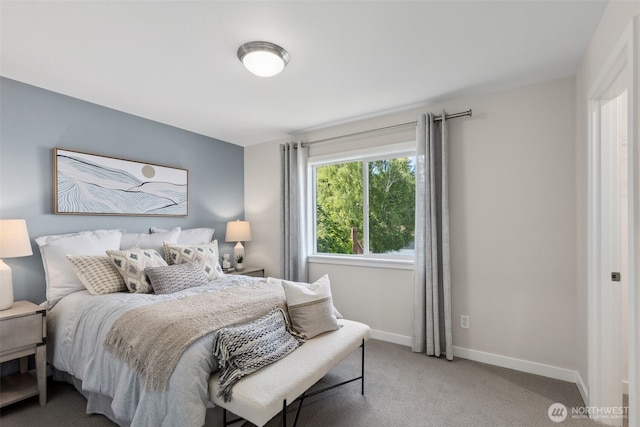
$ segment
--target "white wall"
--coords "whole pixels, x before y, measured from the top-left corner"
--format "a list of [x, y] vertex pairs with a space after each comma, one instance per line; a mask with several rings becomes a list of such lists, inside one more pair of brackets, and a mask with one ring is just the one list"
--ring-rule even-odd
[[[588, 389], [587, 360], [587, 234], [587, 185], [588, 107], [587, 103], [589, 92], [593, 90], [605, 62], [610, 54], [612, 49], [618, 41], [634, 16], [640, 16], [640, 2], [634, 1], [611, 1], [608, 5], [579, 66], [576, 77], [576, 181], [577, 209], [576, 213], [577, 233], [577, 287], [576, 293], [577, 311], [577, 370], [584, 387]], [[636, 40], [636, 46], [640, 50], [640, 40]], [[584, 388], [581, 392], [586, 393]], [[640, 58], [640, 53], [636, 56]]]
[[[570, 369], [575, 369], [576, 354], [575, 235], [574, 79], [565, 79], [501, 92], [458, 99], [423, 108], [353, 123], [300, 136], [303, 141], [415, 120], [420, 112], [439, 112], [442, 107], [451, 113], [473, 108], [474, 116], [450, 121], [451, 154], [450, 161], [451, 232], [454, 330], [454, 346]], [[311, 280], [329, 272], [336, 305], [346, 317], [366, 322], [385, 339], [407, 343], [411, 334], [413, 286], [413, 271], [312, 263], [310, 267]], [[256, 236], [247, 249], [248, 257], [257, 264], [265, 266], [269, 275], [279, 275], [279, 267], [279, 159], [276, 141], [245, 148], [245, 211]], [[458, 327], [460, 314], [470, 315], [470, 330], [463, 330]]]
[[574, 139], [573, 78], [480, 97], [467, 101], [477, 114], [477, 119], [463, 122], [458, 142], [454, 142], [456, 123], [452, 124], [451, 180], [452, 246], [453, 315], [456, 326], [460, 314], [470, 314], [470, 330], [454, 329], [454, 346], [565, 368], [575, 367], [575, 285], [574, 176], [573, 143]]
[[252, 230], [252, 241], [245, 243], [246, 263], [251, 266], [260, 266], [265, 268], [265, 274], [269, 276], [281, 277], [279, 255], [281, 251], [280, 180], [280, 154], [277, 143], [266, 143], [244, 148], [245, 184], [245, 219], [250, 221]]

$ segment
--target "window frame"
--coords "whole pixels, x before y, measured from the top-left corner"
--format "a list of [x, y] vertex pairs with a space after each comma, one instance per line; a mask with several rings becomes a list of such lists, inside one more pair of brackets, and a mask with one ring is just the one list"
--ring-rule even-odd
[[[359, 265], [369, 267], [378, 267], [408, 269], [413, 269], [413, 255], [379, 254], [369, 252], [369, 213], [368, 162], [383, 160], [400, 157], [416, 157], [415, 140], [363, 149], [339, 152], [314, 156], [310, 156], [307, 162], [307, 180], [308, 210], [310, 214], [307, 221], [309, 240], [308, 254], [310, 262], [350, 265]], [[363, 240], [364, 254], [343, 254], [317, 253], [317, 216], [316, 167], [357, 161], [363, 163]]]

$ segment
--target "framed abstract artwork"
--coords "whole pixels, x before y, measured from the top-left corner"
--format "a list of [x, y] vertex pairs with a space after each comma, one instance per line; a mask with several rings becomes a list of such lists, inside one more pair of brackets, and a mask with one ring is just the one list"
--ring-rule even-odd
[[151, 216], [188, 216], [188, 171], [184, 169], [80, 152], [54, 147], [54, 175], [53, 179], [54, 197], [54, 213], [59, 214]]

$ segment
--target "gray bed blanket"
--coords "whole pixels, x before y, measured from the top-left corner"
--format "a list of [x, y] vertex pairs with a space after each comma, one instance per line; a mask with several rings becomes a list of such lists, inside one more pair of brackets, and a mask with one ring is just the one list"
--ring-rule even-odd
[[199, 338], [220, 328], [257, 319], [276, 307], [285, 308], [285, 296], [281, 286], [276, 286], [264, 280], [246, 287], [233, 287], [211, 292], [136, 308], [125, 313], [113, 324], [104, 341], [105, 349], [126, 362], [141, 377], [146, 388], [151, 391], [166, 391], [169, 378], [185, 349]]

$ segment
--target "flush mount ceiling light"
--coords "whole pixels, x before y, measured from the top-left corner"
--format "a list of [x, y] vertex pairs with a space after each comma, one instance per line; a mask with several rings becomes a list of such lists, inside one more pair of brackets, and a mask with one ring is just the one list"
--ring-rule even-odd
[[269, 42], [259, 41], [247, 42], [238, 48], [237, 54], [239, 59], [250, 72], [261, 77], [271, 77], [281, 72], [287, 64], [289, 60], [289, 55], [287, 51], [278, 45]]

